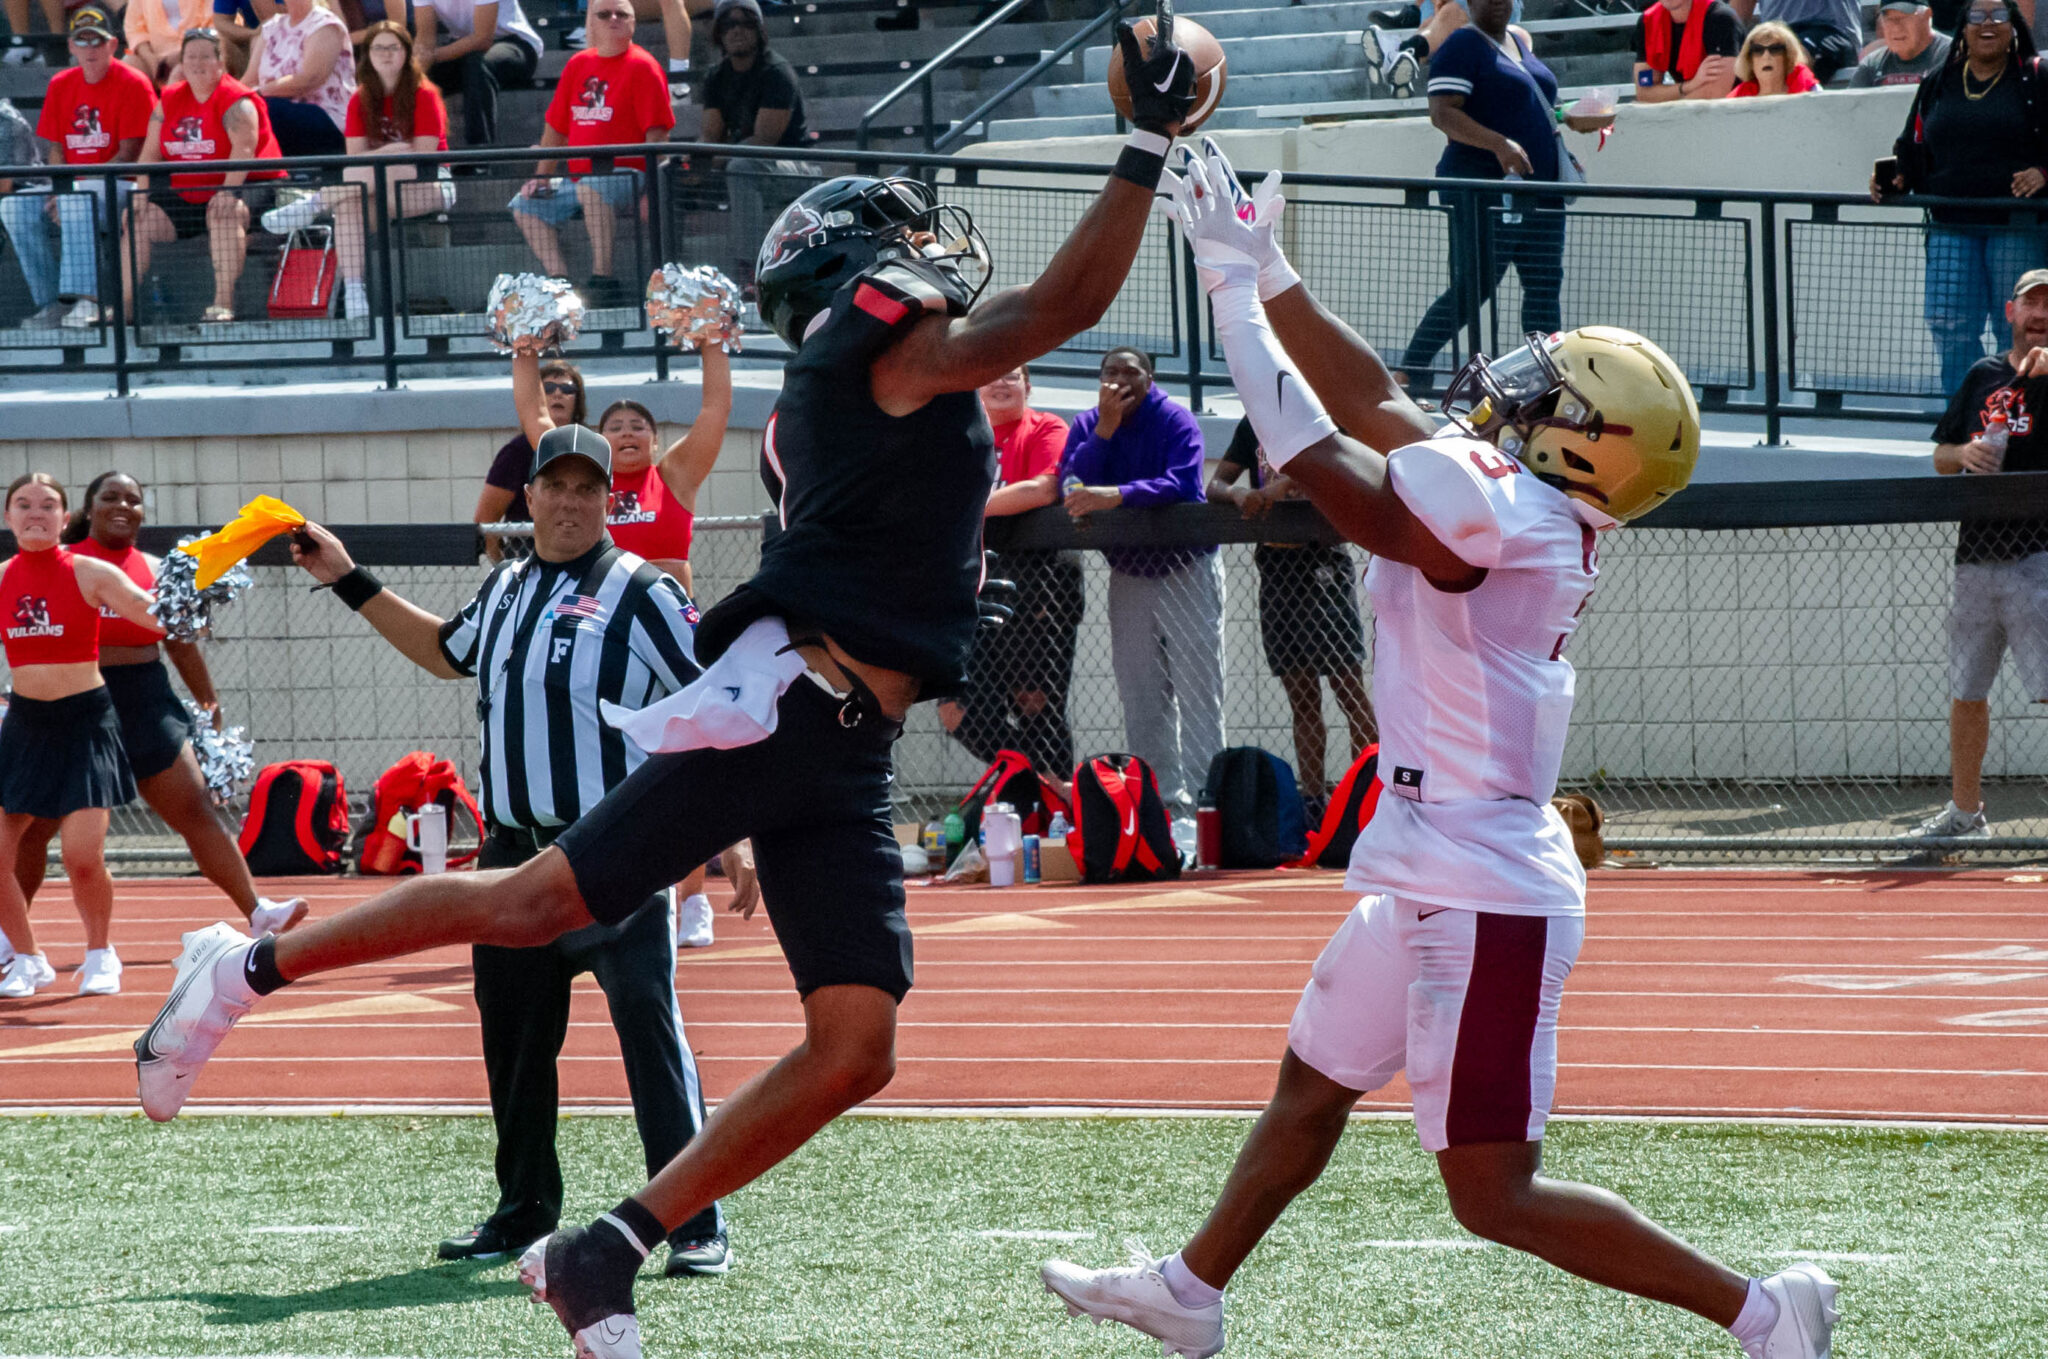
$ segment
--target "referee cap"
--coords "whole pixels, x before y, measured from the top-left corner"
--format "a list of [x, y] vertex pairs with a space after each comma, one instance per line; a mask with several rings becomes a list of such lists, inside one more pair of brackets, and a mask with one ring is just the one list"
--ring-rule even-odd
[[578, 457], [596, 465], [608, 486], [612, 480], [612, 455], [609, 443], [601, 434], [583, 425], [572, 424], [553, 428], [545, 434], [535, 449], [531, 470], [527, 480], [530, 484], [551, 463], [563, 458]]

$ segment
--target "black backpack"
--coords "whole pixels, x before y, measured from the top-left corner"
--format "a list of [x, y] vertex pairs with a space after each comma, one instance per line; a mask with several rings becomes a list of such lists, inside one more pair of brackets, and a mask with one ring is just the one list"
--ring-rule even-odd
[[1294, 867], [1347, 868], [1355, 841], [1375, 811], [1382, 789], [1377, 773], [1378, 744], [1367, 745], [1336, 788], [1326, 809], [1322, 824], [1309, 842], [1306, 852], [1294, 863]]
[[337, 874], [342, 871], [344, 850], [350, 831], [345, 789], [341, 775], [329, 761], [305, 760], [270, 764], [258, 773], [237, 844], [253, 876], [274, 877]]
[[1093, 756], [1077, 766], [1074, 778], [1075, 823], [1067, 843], [1084, 882], [1093, 883], [1169, 880], [1180, 877], [1180, 857], [1172, 837], [1171, 825], [1152, 770], [1139, 758], [1125, 753]]
[[1218, 812], [1221, 830], [1219, 867], [1269, 869], [1300, 859], [1307, 847], [1305, 813], [1292, 769], [1282, 759], [1258, 747], [1234, 747], [1218, 751], [1209, 767], [1206, 789]]

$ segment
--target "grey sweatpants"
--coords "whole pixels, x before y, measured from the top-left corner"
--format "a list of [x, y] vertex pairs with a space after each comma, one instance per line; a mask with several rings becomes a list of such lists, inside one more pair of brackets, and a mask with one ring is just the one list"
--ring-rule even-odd
[[1169, 810], [1190, 814], [1204, 782], [1210, 760], [1223, 746], [1223, 581], [1220, 558], [1213, 551], [1166, 575], [1148, 577], [1110, 571], [1108, 597], [1114, 669], [1123, 708], [1128, 749], [1152, 766]]

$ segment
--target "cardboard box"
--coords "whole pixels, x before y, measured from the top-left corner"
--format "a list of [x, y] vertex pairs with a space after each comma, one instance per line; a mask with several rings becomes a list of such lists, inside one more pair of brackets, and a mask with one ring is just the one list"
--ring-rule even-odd
[[1040, 885], [1069, 885], [1078, 883], [1082, 880], [1078, 867], [1064, 840], [1056, 841], [1047, 839], [1040, 842]]

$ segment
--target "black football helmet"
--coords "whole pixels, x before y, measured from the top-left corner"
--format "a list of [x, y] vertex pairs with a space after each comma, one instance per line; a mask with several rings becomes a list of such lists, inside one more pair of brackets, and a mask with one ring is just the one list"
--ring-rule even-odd
[[[939, 202], [930, 184], [906, 177], [840, 176], [808, 190], [784, 209], [764, 238], [756, 262], [756, 285], [760, 315], [793, 348], [800, 346], [807, 328], [842, 286], [879, 263], [900, 259], [922, 259], [933, 267], [923, 272], [946, 292], [951, 315], [964, 314], [987, 285], [992, 272], [987, 243], [965, 208]], [[929, 232], [937, 242], [918, 251], [911, 237]]]

